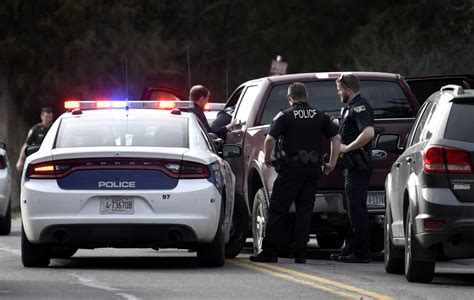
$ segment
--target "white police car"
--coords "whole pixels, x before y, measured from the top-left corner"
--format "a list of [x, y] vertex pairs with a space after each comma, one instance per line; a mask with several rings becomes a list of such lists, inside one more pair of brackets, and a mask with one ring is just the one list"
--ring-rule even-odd
[[5, 144], [0, 142], [0, 235], [6, 235], [10, 234], [11, 228], [11, 205], [10, 201], [11, 181], [11, 177], [9, 172], [9, 168], [7, 154], [5, 148]]
[[[217, 152], [213, 141], [201, 126], [194, 114], [172, 109], [190, 107], [193, 102], [128, 101], [84, 101], [74, 102], [68, 101], [65, 107], [73, 110], [60, 116], [51, 127], [40, 148], [33, 146], [28, 147], [26, 165], [22, 179], [21, 203], [22, 217], [22, 262], [25, 267], [47, 267], [51, 258], [72, 256], [78, 248], [120, 247], [147, 248], [196, 248], [199, 264], [209, 266], [220, 266], [224, 264], [224, 244], [228, 241], [233, 207], [235, 178], [227, 162], [220, 157], [232, 157], [240, 155], [240, 147], [236, 145], [223, 145], [221, 154]], [[163, 106], [169, 110], [154, 109]]]

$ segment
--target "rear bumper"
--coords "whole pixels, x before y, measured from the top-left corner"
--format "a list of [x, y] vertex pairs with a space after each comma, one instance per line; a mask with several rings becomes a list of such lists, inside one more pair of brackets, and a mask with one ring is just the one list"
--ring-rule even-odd
[[[127, 241], [136, 236], [138, 242], [149, 236], [149, 241], [163, 241], [167, 239], [169, 232], [174, 228], [178, 228], [184, 240], [202, 243], [208, 243], [213, 240], [217, 229], [220, 217], [222, 196], [212, 183], [206, 180], [195, 179], [191, 180], [181, 180], [175, 188], [170, 190], [129, 190], [111, 191], [89, 190], [61, 190], [54, 180], [30, 180], [22, 185], [21, 201], [22, 219], [26, 235], [32, 243], [49, 242], [57, 228], [66, 228], [69, 232], [71, 238], [77, 245], [81, 240], [85, 242], [84, 247], [88, 247], [87, 242], [95, 243], [101, 238], [103, 244], [113, 244], [121, 239]], [[101, 214], [101, 200], [108, 197], [133, 199], [134, 207], [133, 214]], [[141, 234], [140, 229], [146, 233]]]
[[[467, 203], [459, 202], [449, 189], [425, 189], [422, 196], [426, 198], [419, 202], [418, 213], [415, 219], [415, 227], [416, 236], [421, 246], [428, 249], [437, 247], [440, 252], [449, 258], [474, 258], [474, 203]], [[424, 223], [427, 219], [434, 220], [442, 220], [446, 223], [438, 230], [426, 229]]]

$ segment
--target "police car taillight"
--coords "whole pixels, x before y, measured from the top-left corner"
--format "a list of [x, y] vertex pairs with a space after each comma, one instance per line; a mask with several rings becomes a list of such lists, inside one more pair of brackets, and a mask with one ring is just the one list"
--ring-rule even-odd
[[139, 100], [127, 101], [108, 101], [104, 100], [96, 101], [92, 101], [88, 100], [80, 101], [70, 100], [72, 101], [66, 101], [64, 105], [65, 109], [69, 110], [78, 109], [84, 110], [105, 109], [160, 109], [164, 110], [181, 109], [189, 109], [194, 107], [194, 103], [191, 101], [143, 101]]
[[165, 164], [165, 168], [174, 174], [179, 175], [179, 179], [192, 179], [207, 178], [210, 176], [210, 172], [208, 166], [202, 164], [191, 162], [184, 161], [180, 163], [169, 163]]
[[55, 179], [56, 175], [55, 166], [53, 162], [46, 162], [44, 163], [32, 164], [28, 166], [28, 167], [26, 175], [27, 178], [40, 179]]

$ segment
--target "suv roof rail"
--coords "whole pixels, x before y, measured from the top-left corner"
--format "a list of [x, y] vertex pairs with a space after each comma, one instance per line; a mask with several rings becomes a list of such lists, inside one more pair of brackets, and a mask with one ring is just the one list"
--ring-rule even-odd
[[441, 87], [440, 91], [453, 91], [456, 96], [459, 95], [464, 94], [464, 88], [458, 85], [449, 84], [451, 85], [448, 85]]

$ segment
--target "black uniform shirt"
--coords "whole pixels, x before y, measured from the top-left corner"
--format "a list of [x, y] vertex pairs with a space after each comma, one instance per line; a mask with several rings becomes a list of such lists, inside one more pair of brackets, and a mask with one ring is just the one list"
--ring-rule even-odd
[[[359, 95], [357, 95], [347, 106], [343, 108], [342, 113], [342, 120], [340, 128], [340, 133], [342, 140], [342, 144], [348, 145], [354, 141], [365, 128], [370, 126], [374, 126], [374, 116], [373, 111], [371, 107], [366, 100]], [[372, 149], [371, 148], [371, 143], [368, 143], [364, 148], [368, 150]]]
[[277, 140], [283, 135], [283, 141], [282, 150], [289, 156], [297, 155], [299, 151], [304, 150], [308, 152], [315, 150], [321, 154], [321, 146], [323, 134], [327, 138], [331, 138], [338, 134], [337, 128], [330, 120], [329, 116], [313, 108], [306, 102], [295, 103], [290, 107], [282, 111], [274, 118], [269, 130], [268, 134]]
[[41, 144], [49, 129], [49, 127], [45, 127], [40, 122], [32, 127], [28, 133], [25, 143], [27, 144], [25, 145], [39, 145]]

